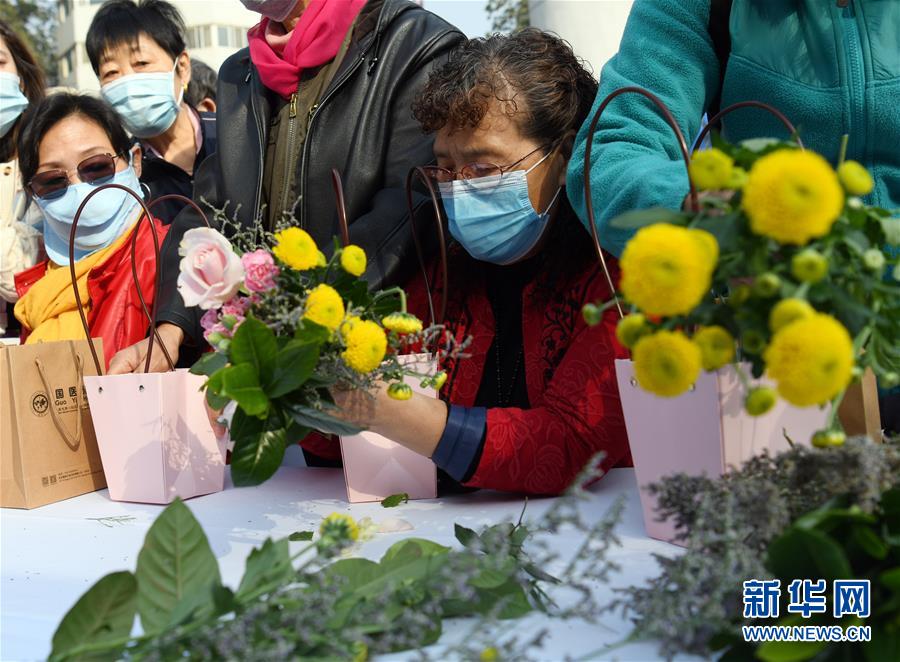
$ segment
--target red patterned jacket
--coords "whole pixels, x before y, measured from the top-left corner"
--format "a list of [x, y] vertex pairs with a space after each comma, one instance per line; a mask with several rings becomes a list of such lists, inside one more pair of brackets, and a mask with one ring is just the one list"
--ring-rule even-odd
[[[632, 465], [613, 361], [628, 355], [615, 339], [616, 314], [614, 308], [605, 315], [602, 323], [592, 328], [585, 323], [580, 310], [586, 302], [607, 301], [611, 295], [601, 268], [593, 266], [570, 280], [549, 297], [538, 292], [538, 284], [533, 281], [523, 289], [523, 334], [525, 374], [530, 408], [488, 408], [486, 438], [480, 462], [467, 486], [533, 494], [558, 494], [566, 489], [595, 452], [605, 451], [602, 469]], [[458, 342], [471, 335], [468, 357], [446, 364], [449, 376], [441, 397], [455, 405], [473, 406], [482, 381], [486, 358], [495, 334], [494, 314], [482, 278], [468, 278], [465, 288], [452, 288], [447, 308], [448, 327]], [[410, 310], [427, 321], [428, 310], [423, 279], [418, 277], [409, 287]], [[614, 279], [618, 277], [618, 264], [608, 256]], [[439, 286], [435, 288], [435, 306], [441, 296]], [[450, 282], [457, 280], [451, 268]]]

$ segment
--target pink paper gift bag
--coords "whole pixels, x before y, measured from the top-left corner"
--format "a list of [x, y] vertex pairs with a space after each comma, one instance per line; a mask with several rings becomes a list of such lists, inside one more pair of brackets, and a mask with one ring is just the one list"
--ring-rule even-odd
[[[436, 468], [431, 459], [421, 455], [376, 433], [365, 431], [357, 435], [341, 438], [341, 449], [348, 499], [352, 503], [378, 501], [394, 494], [407, 493], [410, 499], [428, 499], [437, 497], [437, 485]], [[407, 362], [426, 364], [433, 367], [434, 363], [428, 353], [405, 356]], [[407, 378], [406, 382], [417, 392], [436, 398], [435, 389], [423, 389], [416, 380]]]
[[165, 504], [179, 497], [186, 499], [223, 490], [226, 439], [217, 440], [208, 419], [201, 389], [206, 379], [182, 369], [174, 372], [85, 377], [91, 413], [110, 496], [113, 500]]
[[[692, 390], [676, 398], [662, 398], [641, 389], [635, 380], [632, 360], [616, 359], [616, 374], [640, 495], [647, 535], [661, 540], [672, 541], [675, 531], [671, 522], [657, 522], [656, 499], [647, 489], [648, 485], [667, 475], [681, 472], [693, 475], [720, 476], [728, 467], [740, 467], [745, 461], [767, 449], [772, 455], [790, 448], [785, 435], [798, 444], [808, 445], [812, 434], [825, 426], [829, 410], [815, 407], [797, 408], [780, 399], [766, 415], [751, 417], [744, 410], [744, 391], [733, 365], [712, 373], [702, 372]], [[744, 370], [749, 374], [751, 366], [745, 365]]]

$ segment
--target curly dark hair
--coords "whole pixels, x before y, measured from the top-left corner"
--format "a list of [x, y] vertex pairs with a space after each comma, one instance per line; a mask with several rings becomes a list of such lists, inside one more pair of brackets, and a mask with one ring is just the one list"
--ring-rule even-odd
[[476, 127], [482, 120], [493, 100], [499, 102], [499, 108], [517, 122], [523, 135], [540, 143], [552, 142], [577, 131], [589, 113], [598, 89], [597, 82], [568, 43], [556, 35], [533, 28], [527, 28], [509, 35], [494, 35], [470, 40], [453, 52], [446, 63], [432, 72], [413, 104], [413, 114], [426, 132], [431, 133], [448, 126], [452, 128]]

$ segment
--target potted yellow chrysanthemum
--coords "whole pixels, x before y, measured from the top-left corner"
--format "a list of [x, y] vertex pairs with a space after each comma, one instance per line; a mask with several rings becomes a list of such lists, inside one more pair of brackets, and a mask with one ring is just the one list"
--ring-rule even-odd
[[[886, 210], [866, 206], [859, 197], [872, 191], [873, 179], [860, 164], [842, 159], [836, 170], [821, 156], [791, 143], [754, 139], [734, 146], [717, 139], [714, 148], [696, 153], [688, 166], [694, 188], [714, 192], [689, 211], [657, 209], [628, 213], [612, 221], [612, 226], [638, 229], [621, 256], [619, 292], [630, 309], [617, 328], [618, 340], [632, 351], [631, 361], [617, 361], [617, 374], [638, 480], [642, 486], [674, 472], [718, 474], [765, 450], [776, 452], [795, 442], [824, 446], [844, 443], [837, 409], [848, 387], [870, 369], [886, 387], [900, 382], [900, 266], [881, 249], [899, 240], [900, 220]], [[655, 521], [653, 495], [643, 494], [647, 528], [652, 536], [671, 539], [672, 525]], [[615, 302], [585, 306], [589, 320]]]

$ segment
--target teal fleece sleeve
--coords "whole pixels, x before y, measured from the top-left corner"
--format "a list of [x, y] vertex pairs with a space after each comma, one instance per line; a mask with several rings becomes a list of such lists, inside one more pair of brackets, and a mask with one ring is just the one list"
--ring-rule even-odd
[[[585, 145], [590, 121], [603, 99], [612, 92], [627, 85], [643, 87], [660, 97], [672, 111], [689, 144], [699, 131], [702, 116], [719, 84], [719, 66], [708, 31], [710, 0], [636, 0], [628, 20], [619, 51], [603, 68], [598, 95], [591, 115], [579, 131], [569, 166], [566, 189], [574, 208], [587, 227], [583, 176]], [[634, 231], [609, 228], [609, 221], [623, 212], [657, 206], [679, 209], [688, 190], [687, 174], [674, 133], [651, 102], [639, 94], [625, 94], [613, 100], [605, 111], [593, 139], [590, 171], [593, 201], [599, 235], [605, 248], [618, 257]]]

